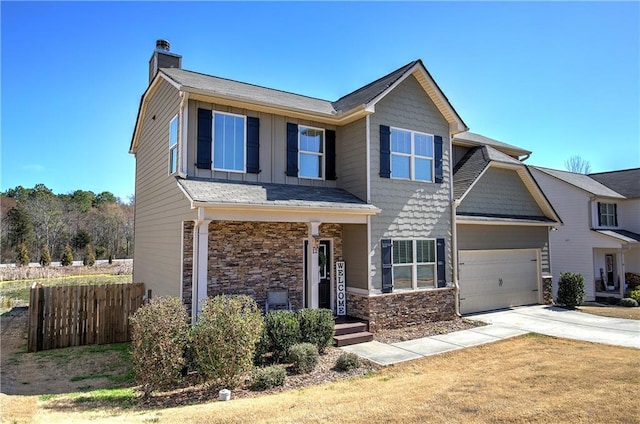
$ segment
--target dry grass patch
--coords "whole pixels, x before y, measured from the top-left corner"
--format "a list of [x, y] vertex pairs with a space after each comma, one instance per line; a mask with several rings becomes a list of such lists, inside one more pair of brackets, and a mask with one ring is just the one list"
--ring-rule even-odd
[[261, 397], [157, 410], [128, 410], [92, 411], [70, 415], [53, 410], [39, 411], [38, 417], [49, 422], [56, 422], [93, 419], [100, 421], [107, 416], [110, 422], [161, 422], [236, 423], [257, 422], [274, 423], [313, 422], [358, 423], [382, 422], [423, 423], [477, 422], [488, 423], [515, 422], [537, 422], [544, 423], [575, 422], [638, 423], [637, 409], [640, 381], [637, 349], [610, 346], [532, 335], [521, 337], [392, 366], [364, 377]]
[[640, 320], [640, 307], [607, 306], [590, 306], [580, 306], [577, 308], [579, 311], [595, 315], [603, 316], [607, 317]]

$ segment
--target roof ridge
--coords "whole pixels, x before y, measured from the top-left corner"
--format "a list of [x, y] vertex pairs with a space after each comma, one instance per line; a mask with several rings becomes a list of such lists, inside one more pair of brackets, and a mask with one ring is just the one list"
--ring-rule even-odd
[[606, 171], [595, 173], [594, 173], [585, 174], [590, 176], [592, 175], [609, 174], [615, 173], [622, 172], [624, 172], [640, 170], [640, 167], [635, 167], [637, 168], [619, 169], [621, 170]]

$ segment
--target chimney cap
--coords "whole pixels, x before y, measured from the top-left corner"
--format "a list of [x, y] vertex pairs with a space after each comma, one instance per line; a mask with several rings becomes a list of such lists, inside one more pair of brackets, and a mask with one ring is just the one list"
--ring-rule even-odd
[[162, 50], [169, 51], [170, 49], [170, 44], [168, 40], [160, 39], [159, 38], [156, 42], [156, 49], [158, 50]]

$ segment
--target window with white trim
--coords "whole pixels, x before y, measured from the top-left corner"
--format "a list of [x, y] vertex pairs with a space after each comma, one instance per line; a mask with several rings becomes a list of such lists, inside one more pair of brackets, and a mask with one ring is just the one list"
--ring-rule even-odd
[[391, 128], [390, 140], [391, 160], [391, 177], [394, 178], [433, 182], [434, 150], [434, 136], [429, 134], [395, 128]]
[[325, 138], [324, 129], [310, 127], [299, 125], [299, 177], [303, 178], [324, 179], [324, 152], [325, 148], [324, 144]]
[[435, 240], [393, 240], [392, 256], [393, 272], [393, 290], [428, 288], [436, 287], [436, 245]]
[[616, 205], [612, 203], [599, 203], [599, 225], [606, 227], [612, 227], [617, 226]]
[[225, 113], [215, 112], [213, 119], [213, 148], [212, 152], [213, 158], [213, 170], [237, 172], [245, 172], [246, 130], [246, 116]]
[[179, 139], [178, 130], [178, 114], [170, 121], [170, 125], [169, 150], [169, 174], [177, 173], [178, 153], [178, 137]]

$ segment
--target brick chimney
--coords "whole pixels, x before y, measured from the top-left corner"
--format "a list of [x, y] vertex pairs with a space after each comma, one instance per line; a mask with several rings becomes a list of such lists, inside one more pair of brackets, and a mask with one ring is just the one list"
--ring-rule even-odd
[[174, 53], [170, 53], [170, 44], [168, 40], [160, 39], [156, 41], [156, 47], [149, 62], [149, 83], [151, 83], [159, 68], [181, 68], [182, 60], [182, 56]]

